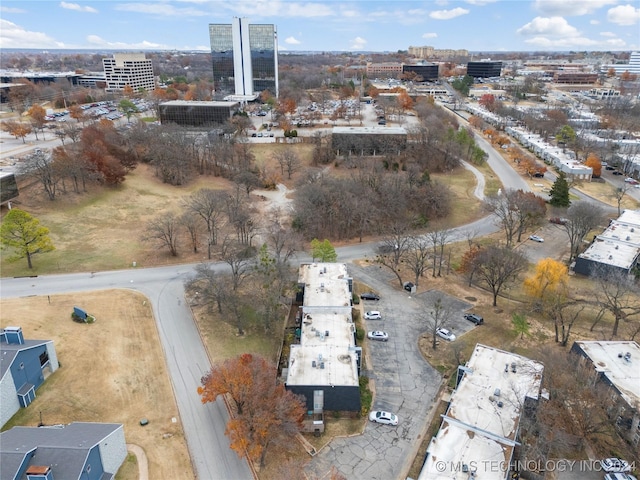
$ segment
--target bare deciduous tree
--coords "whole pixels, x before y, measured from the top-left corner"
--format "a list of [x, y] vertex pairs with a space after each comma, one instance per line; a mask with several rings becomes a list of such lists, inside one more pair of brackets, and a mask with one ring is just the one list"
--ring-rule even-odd
[[147, 223], [143, 239], [150, 241], [155, 241], [162, 247], [167, 247], [173, 257], [178, 256], [177, 243], [180, 231], [180, 222], [178, 217], [172, 213], [166, 213], [158, 216]]
[[474, 265], [474, 274], [482, 280], [491, 290], [493, 297], [493, 306], [497, 306], [497, 298], [500, 292], [512, 281], [516, 279], [518, 274], [526, 268], [527, 260], [518, 252], [506, 247], [496, 246], [490, 246], [481, 250], [473, 259]]
[[439, 329], [448, 327], [452, 318], [452, 313], [450, 309], [443, 300], [444, 300], [444, 296], [438, 296], [435, 300], [429, 307], [429, 318], [428, 322], [429, 332], [432, 338], [432, 347], [435, 351], [437, 347], [438, 341], [438, 335], [437, 333]]
[[204, 220], [207, 229], [208, 239], [207, 245], [208, 247], [208, 258], [211, 259], [212, 255], [212, 246], [217, 245], [219, 232], [225, 219], [224, 215], [226, 203], [226, 195], [224, 192], [203, 188], [193, 193], [185, 200], [184, 205], [187, 209], [197, 215]]
[[580, 252], [581, 245], [587, 233], [600, 224], [603, 216], [603, 211], [601, 207], [583, 201], [574, 203], [567, 211], [567, 221], [563, 226], [569, 238], [571, 250], [569, 264], [574, 260]]

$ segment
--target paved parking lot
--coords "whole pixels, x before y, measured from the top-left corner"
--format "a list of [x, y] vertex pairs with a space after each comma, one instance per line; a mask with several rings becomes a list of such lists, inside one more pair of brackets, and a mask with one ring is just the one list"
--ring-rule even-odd
[[[367, 284], [381, 296], [380, 301], [363, 301], [363, 310], [381, 310], [383, 320], [365, 320], [365, 330], [385, 330], [389, 335], [389, 342], [370, 342], [364, 374], [373, 379], [375, 390], [372, 410], [387, 410], [397, 414], [400, 420], [397, 427], [368, 423], [362, 435], [334, 440], [312, 460], [309, 470], [319, 477], [327, 473], [334, 465], [348, 479], [387, 479], [403, 478], [414, 459], [425, 432], [431, 410], [442, 382], [441, 375], [424, 360], [418, 348], [418, 339], [427, 328], [425, 307], [439, 292], [433, 291], [423, 292], [413, 296], [392, 286], [395, 278], [389, 271], [377, 265], [362, 267], [352, 264], [347, 265], [352, 278]], [[444, 302], [461, 315], [455, 315], [453, 328], [458, 334], [473, 327], [473, 323], [463, 320], [461, 313], [469, 304], [452, 297], [445, 297]]]

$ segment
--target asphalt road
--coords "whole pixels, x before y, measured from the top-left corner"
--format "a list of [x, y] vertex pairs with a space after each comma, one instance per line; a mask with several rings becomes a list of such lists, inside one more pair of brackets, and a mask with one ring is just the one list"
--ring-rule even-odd
[[116, 271], [44, 276], [33, 278], [2, 278], [0, 285], [3, 298], [78, 292], [118, 288], [127, 288], [139, 291], [147, 296], [152, 305], [167, 363], [189, 450], [197, 477], [204, 480], [254, 479], [247, 462], [238, 458], [237, 454], [229, 448], [229, 440], [224, 434], [228, 413], [221, 399], [202, 406], [197, 391], [201, 378], [211, 366], [198, 331], [184, 299], [183, 283], [193, 271], [193, 264], [149, 269], [135, 269]]
[[[145, 294], [152, 303], [194, 469], [199, 479], [249, 479], [253, 477], [246, 461], [240, 460], [230, 448], [224, 431], [229, 416], [221, 400], [203, 406], [196, 392], [202, 375], [211, 367], [205, 349], [184, 298], [183, 282], [193, 273], [194, 264], [180, 266], [47, 276], [28, 278], [0, 278], [0, 292], [4, 298], [77, 292], [117, 288], [129, 288]], [[377, 398], [375, 407], [393, 409], [404, 415], [404, 424], [392, 430], [379, 426], [367, 427], [361, 441], [347, 445], [345, 440], [338, 440], [330, 445], [331, 461], [354, 474], [348, 478], [394, 478], [403, 471], [418, 442], [417, 436], [424, 424], [426, 413], [434, 397], [439, 378], [422, 359], [416, 356], [418, 324], [406, 320], [411, 314], [413, 302], [406, 299], [403, 292], [389, 293], [390, 329], [395, 339], [384, 345], [372, 345], [384, 355], [374, 357], [372, 375], [385, 387]], [[497, 176], [507, 188], [529, 190], [528, 185], [484, 139], [476, 135], [477, 143], [489, 154], [488, 161]], [[451, 230], [450, 241], [454, 242], [495, 232], [498, 228], [495, 219], [490, 216]], [[375, 256], [376, 243], [362, 243], [335, 249], [341, 262]], [[354, 268], [355, 274], [370, 277], [366, 281], [383, 288], [380, 279]], [[309, 261], [308, 255], [301, 254], [292, 261]], [[323, 473], [322, 457], [318, 457], [317, 471]], [[478, 177], [479, 172], [469, 165], [464, 165]], [[478, 187], [475, 194], [482, 199], [482, 189]], [[425, 381], [415, 382], [416, 376], [424, 377]], [[393, 364], [387, 364], [386, 358], [393, 358]], [[225, 269], [226, 265], [217, 264], [216, 268]]]

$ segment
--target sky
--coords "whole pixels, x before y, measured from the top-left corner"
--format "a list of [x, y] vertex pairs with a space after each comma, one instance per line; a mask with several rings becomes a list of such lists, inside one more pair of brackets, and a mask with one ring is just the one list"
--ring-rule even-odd
[[404, 1], [400, 0], [312, 1], [264, 0], [106, 0], [102, 1], [2, 0], [0, 7], [0, 48], [119, 50], [195, 50], [210, 51], [208, 23], [231, 23], [233, 17], [246, 17], [252, 23], [276, 24], [280, 52], [310, 51], [393, 52], [413, 46], [432, 46], [438, 49], [465, 49], [472, 52], [513, 51], [640, 51], [640, 0], [456, 0]]

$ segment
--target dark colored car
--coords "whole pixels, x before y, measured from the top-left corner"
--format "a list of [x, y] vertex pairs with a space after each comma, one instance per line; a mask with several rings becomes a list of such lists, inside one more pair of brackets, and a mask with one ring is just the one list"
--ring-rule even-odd
[[414, 287], [414, 284], [411, 282], [405, 282], [403, 287], [406, 291], [411, 292]]
[[617, 171], [613, 171], [612, 174], [615, 175], [619, 176], [623, 175], [623, 172]]
[[469, 321], [473, 322], [476, 325], [482, 325], [484, 322], [483, 317], [477, 314], [470, 313], [472, 314], [464, 314], [464, 318]]
[[363, 300], [372, 300], [376, 301], [380, 300], [380, 297], [376, 294], [370, 292], [366, 292], [361, 294], [360, 297]]

